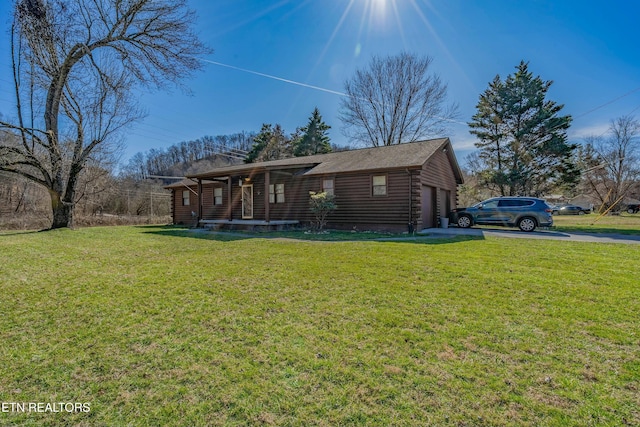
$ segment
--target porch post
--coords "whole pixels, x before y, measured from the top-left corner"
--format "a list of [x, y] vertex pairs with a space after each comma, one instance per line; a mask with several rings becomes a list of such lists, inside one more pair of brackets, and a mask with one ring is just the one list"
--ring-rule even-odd
[[270, 171], [268, 170], [266, 171], [265, 172], [265, 186], [264, 193], [265, 215], [265, 221], [268, 222], [270, 221], [270, 207], [269, 198], [270, 176]]
[[232, 204], [233, 200], [232, 193], [232, 183], [233, 179], [232, 176], [229, 176], [228, 181], [228, 186], [227, 190], [228, 196], [227, 206], [228, 212], [228, 220], [233, 220], [233, 208]]
[[202, 179], [199, 178], [198, 181], [198, 223], [203, 219], [202, 214], [203, 214], [202, 189]]

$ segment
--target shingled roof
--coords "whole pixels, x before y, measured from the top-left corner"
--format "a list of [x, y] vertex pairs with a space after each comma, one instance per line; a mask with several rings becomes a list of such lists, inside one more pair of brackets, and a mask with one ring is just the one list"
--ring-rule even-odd
[[278, 169], [299, 168], [308, 168], [304, 175], [318, 175], [406, 168], [415, 168], [420, 167], [434, 154], [439, 150], [449, 148], [448, 155], [457, 178], [462, 183], [462, 179], [459, 167], [450, 147], [450, 142], [448, 138], [441, 138], [429, 140], [395, 145], [336, 152], [331, 153], [239, 165], [215, 169], [208, 172], [195, 175], [189, 175], [188, 178], [201, 179], [220, 177], [228, 175]]

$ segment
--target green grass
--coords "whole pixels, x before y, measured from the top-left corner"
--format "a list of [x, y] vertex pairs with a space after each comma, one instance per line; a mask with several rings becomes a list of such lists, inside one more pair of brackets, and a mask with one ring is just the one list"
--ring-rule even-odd
[[[231, 231], [225, 230], [217, 231], [218, 234], [232, 236], [250, 238], [274, 238], [291, 239], [307, 241], [355, 241], [370, 240], [391, 239], [408, 237], [408, 234], [404, 233], [377, 232], [369, 231], [350, 231], [329, 229], [319, 232], [302, 229], [292, 229], [294, 230], [278, 231], [265, 230], [263, 231], [253, 231], [235, 230]], [[188, 234], [194, 231], [184, 231]]]
[[640, 214], [631, 214], [623, 213], [619, 215], [608, 215], [601, 217], [597, 214], [579, 215], [554, 215], [554, 229], [559, 231], [570, 232], [605, 233], [611, 233], [633, 235], [640, 235]]
[[28, 414], [0, 413], [0, 425], [51, 426], [243, 426], [247, 425], [356, 426], [611, 426], [640, 425], [640, 268], [637, 246], [510, 239], [423, 239], [400, 242], [311, 242], [196, 233], [168, 227], [146, 226], [0, 234], [0, 402], [91, 402], [90, 414]]

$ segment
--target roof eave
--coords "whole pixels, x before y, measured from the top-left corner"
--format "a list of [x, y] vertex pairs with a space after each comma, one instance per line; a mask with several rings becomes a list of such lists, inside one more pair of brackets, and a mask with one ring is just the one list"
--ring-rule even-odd
[[405, 170], [410, 169], [408, 170], [420, 169], [422, 166], [422, 164], [413, 164], [411, 165], [407, 165], [388, 167], [383, 167], [360, 169], [355, 169], [336, 171], [314, 171], [313, 169], [305, 173], [304, 172], [304, 176], [315, 176], [328, 175], [351, 174], [371, 173], [387, 171]]
[[222, 168], [218, 170], [215, 170], [204, 173], [192, 175], [188, 175], [187, 178], [192, 179], [212, 179], [218, 177], [236, 175], [253, 174], [268, 171], [277, 170], [300, 169], [318, 166], [318, 163], [300, 163], [277, 165], [266, 165], [263, 163], [256, 163], [254, 164], [247, 164], [247, 167], [239, 168]]
[[453, 148], [449, 138], [447, 137], [441, 147], [442, 148], [447, 148], [446, 154], [453, 168], [454, 174], [455, 175], [457, 184], [460, 185], [464, 183], [463, 174], [456, 157], [453, 151]]

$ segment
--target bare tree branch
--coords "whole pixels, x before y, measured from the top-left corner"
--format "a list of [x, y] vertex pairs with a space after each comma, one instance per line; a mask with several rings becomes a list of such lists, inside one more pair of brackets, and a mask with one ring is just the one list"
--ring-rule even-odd
[[[18, 118], [18, 124], [0, 122], [1, 127], [18, 133], [24, 150], [8, 150], [12, 157], [3, 161], [2, 170], [22, 175], [46, 187], [51, 195], [54, 228], [71, 225], [77, 180], [95, 150], [107, 150], [117, 142], [120, 131], [142, 116], [130, 94], [135, 85], [160, 88], [169, 83], [176, 84], [202, 66], [197, 56], [208, 52], [191, 29], [195, 16], [186, 6], [186, 0], [17, 0], [14, 7], [12, 33], [12, 54]], [[33, 122], [27, 126], [23, 118], [29, 108]], [[32, 84], [26, 89], [20, 83], [24, 75]], [[20, 100], [27, 95], [32, 102], [26, 107]], [[44, 178], [34, 176], [34, 167]], [[24, 69], [21, 64], [29, 64], [30, 69]]]
[[439, 136], [446, 131], [446, 124], [457, 115], [457, 107], [453, 105], [446, 106], [447, 86], [436, 76], [429, 73], [429, 67], [432, 61], [431, 57], [419, 57], [406, 53], [384, 58], [374, 57], [367, 70], [357, 70], [356, 75], [345, 83], [345, 91], [349, 97], [342, 101], [340, 117], [344, 125], [343, 133], [348, 137], [367, 145], [378, 146], [412, 142], [429, 137]]
[[[580, 160], [586, 171], [583, 175], [583, 185], [585, 192], [593, 197], [606, 209], [610, 207], [613, 202], [631, 197], [635, 186], [640, 178], [640, 122], [631, 116], [623, 116], [612, 121], [610, 125], [608, 135], [597, 137], [593, 136], [586, 139], [586, 147]], [[621, 209], [623, 205], [616, 205], [613, 210], [617, 211]]]

